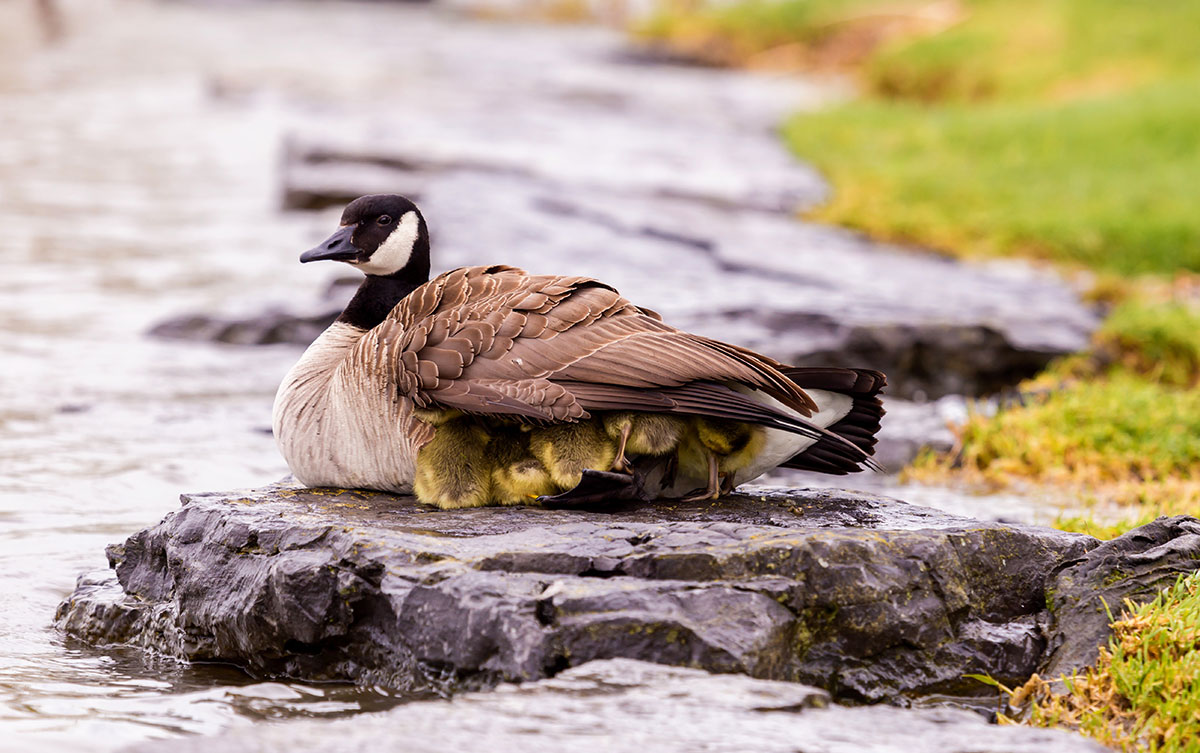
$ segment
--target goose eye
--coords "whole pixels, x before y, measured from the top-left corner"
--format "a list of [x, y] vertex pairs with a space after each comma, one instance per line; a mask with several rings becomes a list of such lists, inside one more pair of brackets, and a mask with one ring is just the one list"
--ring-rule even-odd
[[377, 224], [384, 226], [388, 225], [392, 223], [392, 218], [388, 215], [381, 215], [377, 220]]

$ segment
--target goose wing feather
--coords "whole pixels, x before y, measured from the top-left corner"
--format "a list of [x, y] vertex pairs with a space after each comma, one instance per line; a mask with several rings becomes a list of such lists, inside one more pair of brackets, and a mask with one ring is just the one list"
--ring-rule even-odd
[[[811, 398], [780, 371], [784, 366], [753, 352], [674, 329], [654, 314], [634, 305], [609, 286], [586, 277], [532, 275], [508, 266], [459, 268], [435, 278], [402, 300], [383, 322], [360, 339], [353, 360], [362, 368], [383, 363], [397, 391], [422, 407], [436, 405], [473, 412], [517, 415], [536, 420], [570, 421], [588, 416], [585, 405], [572, 393], [572, 384], [613, 385], [628, 388], [621, 393], [635, 405], [634, 391], [675, 388], [695, 382], [736, 382], [760, 389], [806, 416], [816, 407]], [[610, 394], [604, 405], [617, 402], [617, 394]]]

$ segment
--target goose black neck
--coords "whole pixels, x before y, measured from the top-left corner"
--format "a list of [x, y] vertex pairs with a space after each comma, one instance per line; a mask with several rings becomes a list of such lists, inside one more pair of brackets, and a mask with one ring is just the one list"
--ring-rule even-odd
[[362, 329], [370, 329], [380, 324], [397, 304], [419, 286], [424, 284], [425, 280], [418, 281], [405, 277], [368, 275], [337, 320]]

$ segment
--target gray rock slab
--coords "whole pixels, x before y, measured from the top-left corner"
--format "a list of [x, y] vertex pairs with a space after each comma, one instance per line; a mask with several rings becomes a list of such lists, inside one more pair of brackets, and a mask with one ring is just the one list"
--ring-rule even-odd
[[409, 497], [335, 490], [305, 490], [283, 485], [244, 492], [184, 495], [182, 509], [108, 550], [113, 572], [85, 576], [57, 616], [66, 633], [94, 644], [133, 644], [183, 659], [233, 662], [258, 675], [379, 683], [403, 689], [459, 690], [540, 679], [592, 660], [621, 657], [819, 685], [841, 698], [873, 701], [938, 693], [990, 693], [963, 675], [986, 672], [1008, 683], [1025, 679], [1044, 654], [1044, 583], [1053, 569], [1098, 545], [1094, 538], [1043, 528], [982, 522], [875, 496], [836, 490], [768, 490], [707, 502], [628, 505], [608, 512], [504, 508], [443, 511], [423, 507]]
[[405, 751], [476, 752], [482, 745], [497, 753], [571, 750], [577, 753], [642, 750], [664, 753], [697, 751], [783, 753], [1021, 753], [1105, 751], [1104, 746], [1064, 731], [987, 724], [978, 714], [946, 708], [917, 710], [880, 706], [849, 708], [829, 705], [826, 692], [808, 686], [662, 666], [625, 659], [595, 661], [564, 671], [555, 678], [522, 685], [502, 685], [492, 692], [463, 694], [452, 701], [417, 702], [385, 712], [330, 722], [302, 721], [237, 729], [215, 736], [150, 742], [131, 749], [140, 753], [223, 750], [229, 753], [261, 753], [334, 750], [350, 753], [380, 750], [382, 740]]
[[1200, 520], [1185, 516], [1161, 517], [1113, 540], [1103, 542], [1077, 561], [1066, 563], [1047, 588], [1049, 606], [1054, 619], [1048, 639], [1048, 654], [1039, 672], [1043, 677], [1055, 678], [1081, 670], [1097, 661], [1099, 647], [1111, 636], [1110, 617], [1120, 616], [1127, 600], [1137, 605], [1150, 601], [1179, 578], [1200, 568]]

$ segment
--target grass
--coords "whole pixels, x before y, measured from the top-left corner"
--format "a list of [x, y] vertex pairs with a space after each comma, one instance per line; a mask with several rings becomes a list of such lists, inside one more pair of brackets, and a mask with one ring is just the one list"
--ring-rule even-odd
[[1097, 349], [1102, 355], [1157, 383], [1180, 388], [1193, 388], [1200, 384], [1200, 312], [1194, 307], [1175, 301], [1152, 303], [1140, 300], [1129, 300], [1114, 309], [1095, 337]]
[[1121, 274], [1200, 271], [1200, 213], [1194, 210], [1193, 176], [1200, 174], [1200, 78], [1161, 84], [1127, 94], [1060, 103], [948, 104], [931, 109], [919, 103], [870, 100], [848, 104], [826, 112], [793, 118], [784, 129], [790, 147], [827, 173], [836, 188], [832, 202], [812, 213], [816, 219], [846, 225], [884, 239], [919, 244], [964, 256], [1028, 255]]
[[1007, 694], [1011, 715], [1001, 721], [1019, 721], [1036, 726], [1072, 728], [1120, 751], [1155, 751], [1159, 753], [1200, 753], [1200, 684], [1195, 681], [1200, 675], [1200, 573], [1181, 578], [1152, 601], [1140, 606], [1127, 603], [1125, 612], [1112, 623], [1113, 636], [1107, 647], [1101, 648], [1099, 661], [1081, 674], [1063, 679], [1066, 692], [1054, 693], [1051, 685], [1035, 675], [1026, 685], [1013, 691], [986, 679]]
[[963, 480], [992, 487], [1005, 487], [1017, 481], [1064, 487], [1091, 504], [1112, 522], [1102, 523], [1091, 517], [1060, 517], [1058, 527], [1110, 538], [1162, 514], [1194, 514], [1200, 510], [1200, 391], [1193, 388], [1200, 382], [1200, 310], [1177, 301], [1153, 302], [1134, 298], [1119, 304], [1095, 335], [1093, 352], [1064, 359], [1020, 387], [1021, 401], [993, 411], [974, 411], [957, 430], [957, 451], [945, 454], [923, 453], [906, 472], [910, 478], [927, 481]]
[[[993, 415], [973, 414], [959, 431], [963, 447], [954, 463], [993, 481], [1015, 476], [1051, 482], [1069, 480], [1097, 485], [1128, 480], [1159, 482], [1200, 473], [1200, 392], [1167, 387], [1121, 369], [1095, 381], [1065, 380], [1050, 391], [1030, 397], [1025, 405], [1000, 410]], [[1046, 426], [1058, 427], [1059, 431], [1047, 432]]]

